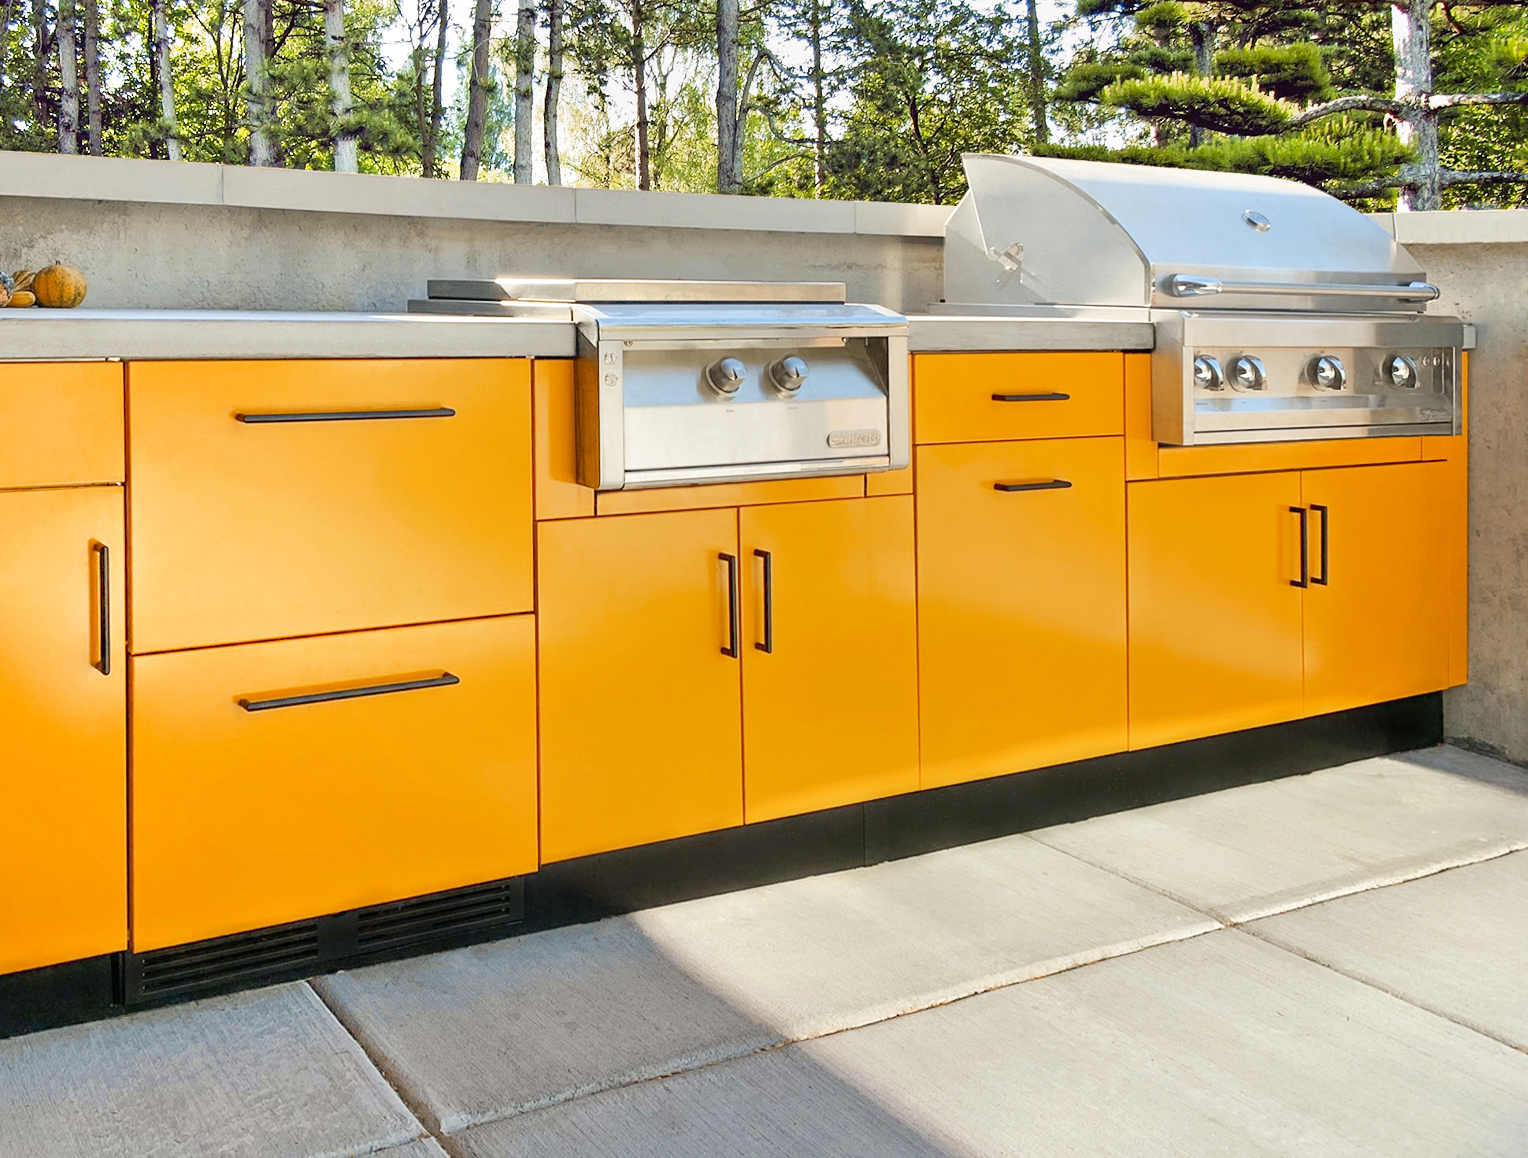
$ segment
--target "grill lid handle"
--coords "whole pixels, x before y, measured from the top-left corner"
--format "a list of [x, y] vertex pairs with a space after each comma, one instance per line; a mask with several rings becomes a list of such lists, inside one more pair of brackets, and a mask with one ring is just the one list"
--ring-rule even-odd
[[1175, 297], [1194, 297], [1227, 294], [1364, 297], [1394, 299], [1406, 301], [1433, 301], [1441, 295], [1436, 286], [1423, 282], [1413, 282], [1403, 285], [1379, 285], [1320, 283], [1306, 284], [1282, 283], [1230, 282], [1215, 278], [1178, 273], [1168, 277], [1163, 285]]

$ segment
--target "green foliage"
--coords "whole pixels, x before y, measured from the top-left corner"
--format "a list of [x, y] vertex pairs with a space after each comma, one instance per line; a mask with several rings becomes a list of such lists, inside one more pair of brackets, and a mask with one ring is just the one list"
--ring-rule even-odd
[[1264, 134], [1279, 131], [1289, 119], [1291, 111], [1288, 106], [1243, 80], [1174, 73], [1166, 77], [1153, 77], [1119, 81], [1104, 88], [1099, 95], [1106, 104], [1128, 109], [1147, 119], [1171, 118], [1214, 131], [1243, 135]]
[[1330, 76], [1318, 48], [1308, 43], [1284, 45], [1257, 45], [1227, 49], [1214, 54], [1214, 64], [1218, 75], [1252, 81], [1262, 90], [1279, 100], [1306, 103], [1328, 99], [1332, 93]]

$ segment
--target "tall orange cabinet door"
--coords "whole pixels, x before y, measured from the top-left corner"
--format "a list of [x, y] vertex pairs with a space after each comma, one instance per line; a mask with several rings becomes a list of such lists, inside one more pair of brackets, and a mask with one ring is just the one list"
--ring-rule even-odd
[[742, 641], [734, 610], [742, 577], [737, 552], [737, 511], [728, 509], [604, 517], [543, 523], [537, 528], [541, 701], [541, 829], [543, 861], [554, 861], [742, 824], [741, 658]]
[[909, 495], [746, 508], [740, 513], [740, 541], [745, 569], [744, 700], [744, 778], [746, 819], [753, 822], [916, 790], [919, 786], [913, 500]]
[[1135, 482], [1129, 485], [1130, 747], [1136, 749], [1299, 718], [1302, 713], [1302, 590], [1291, 582], [1300, 578], [1299, 533], [1300, 475], [1295, 472]]
[[0, 974], [121, 950], [127, 939], [127, 862], [126, 683], [123, 638], [123, 495], [120, 486], [0, 493], [0, 786], [0, 810], [7, 819], [0, 847]]
[[1448, 627], [1449, 506], [1448, 463], [1425, 462], [1303, 472], [1303, 501], [1310, 511], [1311, 584], [1305, 596], [1305, 708], [1312, 715], [1443, 689], [1449, 685]]
[[522, 874], [536, 869], [534, 619], [515, 616], [135, 657], [133, 664], [133, 945], [142, 951]]
[[530, 361], [498, 359], [131, 363], [128, 378], [133, 553], [132, 650], [136, 653], [528, 611], [533, 607]]
[[1123, 440], [1112, 437], [919, 447], [917, 456], [918, 574], [923, 786], [944, 785], [1123, 750], [1126, 742], [1125, 493]]

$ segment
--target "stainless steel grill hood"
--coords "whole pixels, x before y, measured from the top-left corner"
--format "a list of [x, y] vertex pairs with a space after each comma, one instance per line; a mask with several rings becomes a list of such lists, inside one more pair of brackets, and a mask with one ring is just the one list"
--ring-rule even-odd
[[1473, 343], [1472, 331], [1457, 319], [1422, 314], [1438, 294], [1414, 259], [1379, 225], [1326, 193], [1298, 183], [1258, 176], [1043, 158], [966, 155], [969, 190], [945, 227], [945, 297], [935, 312], [1085, 317], [1124, 311], [1154, 322], [1153, 433], [1158, 442], [1174, 444], [1454, 433], [1459, 430], [1459, 351]]

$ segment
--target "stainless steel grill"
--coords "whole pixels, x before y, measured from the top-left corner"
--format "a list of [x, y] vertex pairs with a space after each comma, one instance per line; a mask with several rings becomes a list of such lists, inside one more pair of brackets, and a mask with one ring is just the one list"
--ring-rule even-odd
[[907, 324], [904, 318], [878, 306], [848, 304], [842, 284], [525, 278], [430, 281], [429, 300], [410, 302], [411, 311], [569, 317], [579, 329], [576, 398], [580, 482], [602, 490], [861, 473], [905, 467], [910, 460], [910, 417], [907, 384]]
[[947, 223], [944, 298], [936, 312], [1090, 317], [1138, 316], [1154, 322], [1153, 431], [1158, 442], [1177, 444], [1458, 433], [1460, 351], [1473, 344], [1473, 331], [1458, 319], [1422, 314], [1438, 293], [1409, 254], [1381, 227], [1336, 199], [1299, 183], [1254, 176], [1024, 157], [968, 155], [964, 159], [970, 190]]

